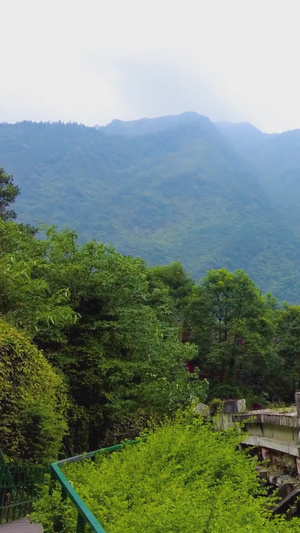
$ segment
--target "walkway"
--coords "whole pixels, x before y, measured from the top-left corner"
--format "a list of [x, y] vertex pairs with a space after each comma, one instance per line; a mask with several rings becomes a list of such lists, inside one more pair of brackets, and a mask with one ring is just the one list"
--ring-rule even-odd
[[30, 524], [30, 522], [25, 518], [23, 518], [16, 521], [11, 522], [6, 524], [0, 525], [0, 533], [43, 533], [43, 529], [41, 525], [37, 524]]

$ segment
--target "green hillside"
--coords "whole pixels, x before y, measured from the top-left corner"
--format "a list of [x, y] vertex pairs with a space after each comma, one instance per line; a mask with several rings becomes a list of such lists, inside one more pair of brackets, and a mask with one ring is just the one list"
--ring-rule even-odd
[[[264, 291], [270, 291], [280, 298], [296, 302], [300, 297], [300, 255], [299, 236], [300, 220], [294, 223], [294, 208], [289, 209], [288, 196], [296, 209], [297, 202], [294, 192], [285, 191], [286, 200], [279, 187], [273, 189], [272, 179], [280, 181], [279, 165], [273, 159], [274, 149], [291, 181], [297, 180], [298, 158], [296, 149], [292, 167], [286, 167], [286, 161], [272, 144], [274, 136], [263, 134], [249, 125], [233, 125], [220, 124], [215, 126], [205, 117], [190, 112], [176, 117], [163, 117], [130, 122], [114, 121], [105, 128], [91, 128], [75, 124], [24, 123], [0, 125], [0, 162], [6, 171], [13, 174], [16, 182], [21, 188], [21, 194], [14, 206], [20, 221], [34, 224], [44, 222], [75, 228], [81, 241], [94, 239], [112, 244], [122, 253], [141, 256], [150, 264], [165, 264], [178, 260], [197, 280], [210, 268], [244, 269]], [[276, 189], [280, 198], [275, 202]]]
[[273, 204], [292, 228], [296, 231], [297, 235], [300, 236], [300, 213], [299, 209], [300, 191], [300, 130], [289, 131], [281, 134], [265, 135], [260, 132], [256, 137], [256, 143], [250, 141], [249, 132], [244, 136], [241, 130], [241, 125], [231, 125], [231, 132], [227, 129], [223, 132], [230, 140], [240, 156], [249, 160], [255, 165], [256, 171], [260, 178], [260, 182]]

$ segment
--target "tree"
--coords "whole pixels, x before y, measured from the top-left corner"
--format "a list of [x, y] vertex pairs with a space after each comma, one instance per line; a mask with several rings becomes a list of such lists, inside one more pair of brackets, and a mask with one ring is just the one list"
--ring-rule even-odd
[[188, 376], [184, 363], [195, 355], [196, 346], [181, 345], [179, 327], [165, 319], [171, 312], [171, 302], [166, 285], [157, 291], [166, 296], [163, 309], [156, 309], [151, 303], [147, 268], [142, 260], [120, 255], [112, 248], [93, 241], [79, 247], [76, 234], [71, 231], [58, 232], [53, 228], [48, 228], [45, 240], [35, 239], [22, 227], [12, 222], [0, 221], [0, 311], [7, 319], [28, 332], [38, 348], [42, 350], [51, 364], [62, 372], [69, 389], [71, 404], [69, 415], [70, 436], [68, 440], [70, 453], [98, 447], [103, 442], [118, 441], [144, 428], [145, 422], [150, 416], [159, 417], [175, 412], [178, 407], [189, 403], [191, 395], [206, 399], [206, 385]]
[[0, 313], [20, 328], [25, 330], [34, 339], [39, 334], [54, 339], [62, 338], [61, 329], [73, 323], [76, 319], [76, 315], [69, 306], [69, 293], [67, 286], [53, 292], [45, 279], [44, 272], [48, 266], [46, 255], [46, 242], [32, 237], [25, 226], [11, 222], [5, 222], [0, 219]]
[[275, 336], [276, 318], [276, 312], [270, 304], [270, 298], [265, 299], [247, 275], [241, 269], [231, 273], [225, 269], [210, 271], [201, 281], [200, 286], [194, 288], [186, 314], [184, 327], [190, 334], [190, 340], [198, 345], [198, 363], [201, 369], [206, 372], [215, 395], [219, 394], [224, 396], [245, 394], [250, 391], [252, 395], [258, 395], [264, 391], [271, 395], [276, 393], [274, 386], [274, 374], [280, 374], [281, 362], [277, 354], [277, 349], [273, 342]]
[[278, 312], [278, 323], [275, 340], [280, 358], [281, 357], [283, 364], [283, 369], [280, 382], [281, 386], [281, 396], [286, 402], [294, 402], [294, 394], [300, 387], [300, 306], [289, 305], [285, 302], [282, 309]]
[[75, 233], [66, 231], [61, 233], [50, 227], [46, 242], [46, 261], [40, 275], [53, 295], [67, 287], [70, 295], [69, 305], [78, 318], [73, 325], [61, 328], [63, 340], [53, 343], [53, 339], [44, 332], [35, 336], [35, 340], [51, 362], [62, 370], [68, 382], [73, 403], [70, 421], [71, 433], [70, 439], [71, 453], [89, 448], [95, 448], [104, 442], [119, 441], [143, 428], [148, 416], [161, 417], [175, 412], [178, 407], [189, 403], [191, 394], [205, 399], [206, 385], [197, 380], [191, 381], [185, 369], [184, 361], [194, 357], [196, 347], [180, 344], [179, 329], [160, 319], [153, 307], [149, 305], [147, 270], [140, 259], [120, 255], [112, 248], [94, 241], [81, 246], [77, 245]]
[[204, 400], [206, 395], [206, 385], [188, 376], [183, 363], [195, 356], [196, 346], [181, 345], [179, 327], [165, 319], [171, 312], [171, 302], [166, 285], [157, 291], [166, 296], [163, 309], [157, 309], [152, 305], [146, 266], [142, 260], [120, 255], [112, 248], [93, 241], [79, 247], [76, 234], [70, 231], [59, 232], [49, 227], [44, 240], [36, 239], [23, 227], [13, 222], [0, 221], [0, 311], [6, 319], [27, 332], [33, 341], [43, 352], [52, 366], [61, 370], [68, 387], [70, 396], [68, 454], [98, 447], [102, 443], [115, 442], [138, 432], [144, 428], [146, 419], [153, 416], [158, 418], [175, 412], [177, 408], [190, 402], [190, 396], [197, 396]]
[[9, 209], [10, 204], [12, 204], [15, 200], [20, 191], [19, 187], [13, 183], [13, 176], [5, 172], [3, 168], [0, 168], [0, 217], [4, 220], [11, 220], [16, 218], [16, 214], [13, 210]]
[[175, 262], [170, 265], [156, 266], [149, 268], [147, 274], [152, 305], [156, 306], [161, 304], [165, 300], [158, 296], [163, 294], [164, 288], [168, 290], [169, 301], [168, 303], [169, 313], [172, 309], [171, 318], [172, 320], [178, 323], [182, 323], [183, 314], [189, 297], [193, 288], [194, 284], [193, 280], [188, 276], [179, 262]]
[[26, 336], [0, 318], [0, 447], [9, 459], [49, 464], [50, 460], [55, 460], [62, 446], [62, 437], [66, 433], [67, 427], [65, 416], [67, 407], [67, 401], [63, 381], [53, 370], [43, 355], [29, 340]]

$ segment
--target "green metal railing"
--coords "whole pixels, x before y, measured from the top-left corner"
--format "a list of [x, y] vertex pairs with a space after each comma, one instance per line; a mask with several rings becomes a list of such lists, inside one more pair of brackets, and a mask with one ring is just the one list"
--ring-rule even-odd
[[0, 451], [0, 524], [20, 518], [25, 516], [32, 511], [32, 505], [37, 493], [37, 486], [43, 484], [44, 480], [44, 476], [47, 470], [45, 468], [37, 466], [18, 466], [5, 463], [2, 453]]
[[52, 477], [60, 483], [62, 490], [63, 498], [69, 497], [73, 503], [77, 510], [77, 518], [76, 533], [84, 533], [86, 525], [88, 524], [92, 532], [97, 533], [106, 533], [103, 527], [74, 489], [62, 471], [60, 467], [66, 464], [82, 460], [93, 457], [97, 454], [105, 452], [111, 452], [119, 450], [130, 444], [135, 444], [140, 442], [138, 439], [121, 444], [101, 449], [95, 451], [65, 459], [51, 464], [51, 471]]

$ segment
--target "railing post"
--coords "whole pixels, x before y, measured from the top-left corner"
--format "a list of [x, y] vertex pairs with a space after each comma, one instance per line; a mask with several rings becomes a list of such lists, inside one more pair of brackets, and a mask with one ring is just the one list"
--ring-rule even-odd
[[300, 416], [300, 391], [296, 391], [295, 394], [295, 401], [297, 413], [298, 416]]
[[[110, 452], [119, 450], [130, 444], [135, 444], [141, 441], [139, 439], [137, 440], [131, 441], [98, 450], [70, 458], [59, 461], [50, 465], [51, 473], [52, 477], [57, 480], [63, 489], [63, 497], [67, 495], [78, 510], [77, 518], [76, 533], [85, 533], [86, 524], [89, 524], [88, 529], [93, 531], [96, 533], [106, 533], [104, 529], [92, 512], [78, 494], [59, 467], [72, 462], [79, 461], [88, 458], [93, 457], [100, 452]], [[144, 437], [142, 441], [147, 440]], [[62, 526], [59, 531], [62, 531]]]
[[85, 531], [85, 523], [86, 523], [84, 519], [80, 513], [81, 512], [78, 512], [77, 519], [76, 533], [84, 533]]

